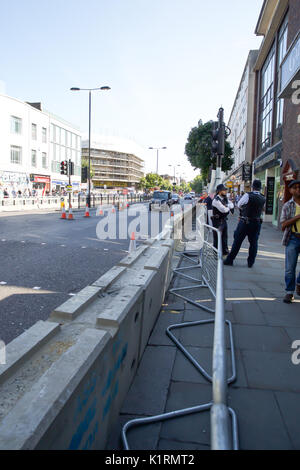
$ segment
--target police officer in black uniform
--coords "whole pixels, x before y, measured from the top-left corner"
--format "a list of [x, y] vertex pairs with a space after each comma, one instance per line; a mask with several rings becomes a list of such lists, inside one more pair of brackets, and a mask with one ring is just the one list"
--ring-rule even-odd
[[[218, 228], [222, 233], [222, 246], [223, 256], [225, 256], [229, 253], [228, 248], [228, 231], [227, 220], [229, 212], [234, 212], [234, 206], [231, 201], [229, 201], [227, 197], [227, 193], [228, 189], [222, 184], [219, 184], [216, 190], [216, 194], [212, 202], [212, 208], [213, 214], [211, 218], [212, 222], [214, 228]], [[213, 230], [214, 243], [214, 247], [218, 249], [218, 238], [217, 233]]]
[[262, 221], [262, 215], [266, 200], [264, 196], [261, 193], [262, 184], [260, 180], [254, 180], [252, 185], [253, 191], [244, 195], [238, 203], [238, 207], [240, 210], [240, 216], [238, 225], [234, 234], [234, 242], [230, 253], [224, 262], [225, 265], [232, 266], [233, 262], [237, 255], [246, 236], [248, 236], [249, 244], [248, 267], [250, 268], [254, 265], [258, 249], [258, 241], [261, 229]]

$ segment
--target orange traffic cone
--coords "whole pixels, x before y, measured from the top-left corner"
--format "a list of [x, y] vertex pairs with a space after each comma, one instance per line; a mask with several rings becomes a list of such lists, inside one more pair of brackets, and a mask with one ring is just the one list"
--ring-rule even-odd
[[74, 220], [72, 209], [72, 205], [70, 203], [69, 210], [68, 220]]
[[100, 205], [97, 212], [97, 216], [103, 216], [103, 212], [102, 205]]
[[113, 204], [112, 209], [112, 213], [115, 213], [116, 212], [115, 207]]
[[66, 219], [66, 213], [65, 206], [63, 203], [62, 208], [61, 219]]
[[132, 232], [131, 238], [129, 246], [129, 253], [133, 253], [131, 252], [136, 251], [136, 245], [135, 234], [136, 233]]
[[90, 217], [88, 204], [86, 204], [86, 209], [84, 217]]

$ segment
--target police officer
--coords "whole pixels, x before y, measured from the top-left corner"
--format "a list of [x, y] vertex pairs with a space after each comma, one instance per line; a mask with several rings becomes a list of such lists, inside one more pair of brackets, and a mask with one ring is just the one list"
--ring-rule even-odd
[[[223, 256], [225, 256], [229, 253], [228, 248], [228, 229], [227, 220], [229, 212], [234, 212], [234, 206], [231, 201], [228, 200], [227, 195], [227, 188], [222, 184], [218, 185], [216, 190], [216, 194], [212, 202], [212, 210], [213, 214], [211, 218], [212, 222], [214, 228], [218, 228], [222, 233], [222, 248]], [[214, 243], [214, 247], [217, 248], [218, 246], [218, 238], [217, 233], [213, 230]]]
[[233, 262], [237, 255], [246, 236], [248, 236], [249, 243], [248, 266], [250, 268], [254, 265], [258, 249], [258, 241], [261, 229], [262, 221], [262, 213], [265, 205], [266, 199], [261, 193], [262, 184], [260, 180], [254, 180], [252, 186], [253, 191], [244, 195], [238, 202], [238, 207], [240, 210], [240, 216], [238, 225], [234, 234], [234, 242], [230, 253], [224, 263], [225, 265], [232, 266]]

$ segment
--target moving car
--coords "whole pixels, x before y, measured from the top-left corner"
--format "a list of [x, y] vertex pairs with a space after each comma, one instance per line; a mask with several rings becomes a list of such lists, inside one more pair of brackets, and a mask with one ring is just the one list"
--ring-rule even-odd
[[157, 190], [155, 191], [154, 191], [152, 200], [150, 202], [149, 207], [149, 211], [154, 210], [164, 211], [168, 211], [173, 204], [172, 197], [172, 193], [169, 191]]

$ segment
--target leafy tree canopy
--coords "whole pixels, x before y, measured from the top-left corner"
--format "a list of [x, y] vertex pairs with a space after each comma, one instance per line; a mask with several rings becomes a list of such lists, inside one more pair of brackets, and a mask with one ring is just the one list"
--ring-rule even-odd
[[203, 179], [201, 175], [198, 175], [191, 183], [191, 187], [194, 192], [195, 190], [195, 193], [200, 194], [203, 192]]
[[[194, 127], [190, 132], [185, 148], [185, 152], [191, 165], [196, 169], [200, 169], [204, 183], [208, 182], [209, 168], [216, 169], [216, 155], [212, 156], [211, 146], [212, 140], [211, 134], [212, 130], [212, 120], [204, 124], [199, 120], [198, 127]], [[234, 163], [232, 157], [233, 151], [227, 139], [225, 142], [225, 154], [222, 160], [222, 171], [229, 171]]]

